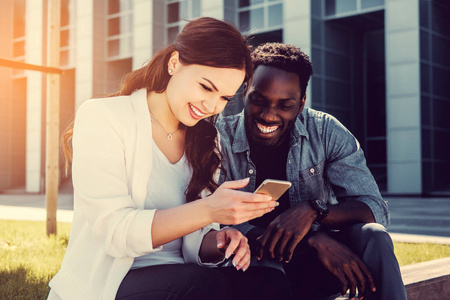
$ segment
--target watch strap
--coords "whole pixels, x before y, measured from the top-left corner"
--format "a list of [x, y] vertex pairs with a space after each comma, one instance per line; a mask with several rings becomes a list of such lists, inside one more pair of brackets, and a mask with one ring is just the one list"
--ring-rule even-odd
[[317, 216], [314, 222], [320, 224], [320, 223], [328, 214], [328, 209], [325, 203], [318, 199], [313, 200], [309, 201], [308, 201], [313, 209], [317, 212]]

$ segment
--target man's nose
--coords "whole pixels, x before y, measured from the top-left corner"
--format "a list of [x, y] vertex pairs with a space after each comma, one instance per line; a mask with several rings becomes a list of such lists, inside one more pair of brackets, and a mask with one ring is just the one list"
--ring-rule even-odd
[[264, 108], [260, 115], [261, 119], [268, 123], [273, 122], [277, 120], [277, 116], [276, 111], [275, 109], [271, 107], [266, 107], [268, 108]]

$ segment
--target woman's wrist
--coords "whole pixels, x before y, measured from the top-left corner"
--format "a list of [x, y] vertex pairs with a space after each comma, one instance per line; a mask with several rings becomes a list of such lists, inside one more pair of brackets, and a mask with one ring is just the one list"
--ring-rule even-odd
[[209, 197], [202, 198], [195, 201], [199, 206], [199, 212], [201, 212], [201, 217], [202, 215], [205, 219], [206, 225], [208, 225], [212, 223], [217, 222], [214, 211], [213, 207], [209, 204], [211, 199], [207, 199], [212, 196], [207, 196]]

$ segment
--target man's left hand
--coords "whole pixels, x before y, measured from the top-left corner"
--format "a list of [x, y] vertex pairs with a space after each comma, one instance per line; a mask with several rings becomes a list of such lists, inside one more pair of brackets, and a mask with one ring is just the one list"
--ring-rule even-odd
[[357, 288], [359, 293], [358, 298], [362, 300], [369, 289], [374, 293], [376, 290], [373, 278], [371, 273], [367, 267], [356, 254], [344, 245], [322, 232], [318, 232], [308, 239], [308, 244], [315, 249], [317, 253], [317, 257], [324, 267], [329, 271], [339, 280], [341, 287], [341, 293], [343, 297], [349, 288], [349, 299], [351, 300], [355, 299]]
[[270, 257], [282, 261], [289, 262], [297, 245], [304, 237], [310, 229], [312, 224], [316, 218], [317, 212], [313, 210], [308, 202], [302, 200], [302, 202], [290, 208], [278, 216], [271, 222], [262, 236], [258, 239], [259, 243], [256, 252], [256, 256], [258, 260], [262, 259], [264, 252], [268, 253]]

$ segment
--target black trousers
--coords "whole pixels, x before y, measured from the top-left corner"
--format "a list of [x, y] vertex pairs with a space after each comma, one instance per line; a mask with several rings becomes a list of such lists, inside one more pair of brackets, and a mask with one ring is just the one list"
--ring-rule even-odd
[[116, 295], [116, 299], [131, 300], [141, 300], [145, 299], [158, 300], [247, 300], [256, 299], [260, 300], [269, 299], [273, 300], [278, 299], [288, 300], [293, 299], [285, 274], [279, 270], [267, 267], [250, 267], [246, 272], [238, 271], [232, 267], [208, 268], [193, 264], [173, 264], [171, 265], [160, 265], [130, 270], [123, 280]]
[[[372, 274], [377, 291], [373, 293], [368, 290], [365, 296], [365, 300], [376, 300], [380, 299], [399, 300], [407, 300], [406, 291], [402, 280], [398, 263], [394, 253], [392, 240], [383, 226], [375, 223], [368, 223], [366, 224], [356, 224], [338, 233], [330, 234], [334, 238], [348, 247], [366, 264]], [[317, 299], [334, 299], [339, 295], [340, 285], [336, 277], [329, 272], [320, 262], [317, 258], [314, 252], [300, 252], [294, 255], [290, 263], [283, 265], [285, 271], [289, 280], [296, 299], [316, 300]]]

